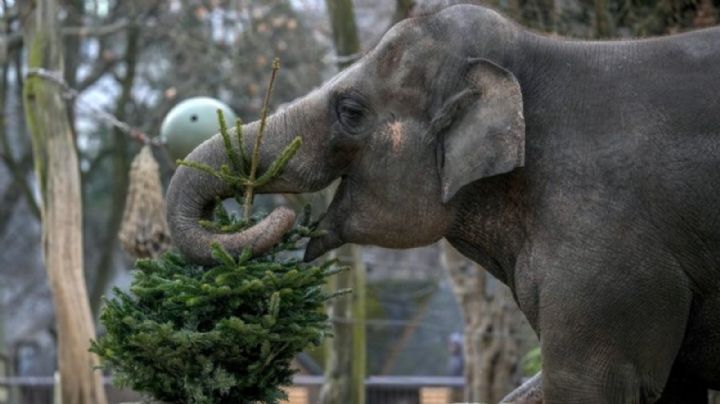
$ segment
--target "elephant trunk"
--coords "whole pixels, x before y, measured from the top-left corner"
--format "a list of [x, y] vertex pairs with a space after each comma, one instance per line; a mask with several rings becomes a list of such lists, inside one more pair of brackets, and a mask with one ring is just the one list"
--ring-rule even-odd
[[[209, 266], [215, 262], [211, 255], [211, 243], [217, 242], [233, 255], [248, 247], [252, 248], [254, 254], [261, 254], [275, 245], [292, 226], [295, 220], [295, 213], [288, 208], [278, 208], [266, 218], [254, 226], [239, 233], [227, 234], [216, 233], [200, 225], [200, 219], [210, 219], [216, 201], [232, 197], [234, 192], [227, 183], [205, 172], [190, 167], [180, 166], [175, 173], [167, 190], [167, 217], [173, 242], [190, 261]], [[256, 190], [257, 193], [291, 193], [308, 192], [322, 188], [330, 182], [329, 173], [322, 166], [323, 159], [314, 151], [319, 143], [314, 139], [303, 136], [303, 145], [278, 178]], [[313, 133], [315, 129], [307, 127], [308, 119], [297, 119], [302, 115], [300, 105], [269, 117], [260, 153], [258, 173], [262, 173], [292, 140], [296, 134]], [[192, 151], [186, 159], [208, 165], [215, 169], [229, 163], [222, 136], [218, 134], [209, 139]], [[259, 121], [243, 126], [243, 139], [245, 149], [249, 156], [259, 130]], [[234, 132], [232, 144], [237, 144]]]
[[[215, 262], [211, 255], [211, 244], [215, 241], [232, 254], [237, 254], [249, 246], [255, 255], [265, 252], [278, 242], [286, 232], [290, 230], [295, 220], [295, 212], [286, 208], [278, 208], [262, 221], [240, 233], [228, 234], [217, 233], [204, 227], [199, 223], [200, 219], [210, 219], [216, 201], [232, 197], [234, 192], [227, 183], [205, 172], [189, 167], [179, 166], [169, 185], [167, 193], [167, 218], [173, 242], [190, 261], [209, 266]], [[293, 139], [286, 130], [287, 118], [284, 113], [270, 117], [261, 150], [259, 172], [266, 168], [271, 160]], [[222, 137], [218, 134], [200, 145], [188, 155], [187, 160], [206, 164], [216, 169], [229, 162]], [[286, 176], [257, 190], [259, 192], [298, 192], [291, 188], [298, 187], [297, 180], [288, 181]], [[245, 148], [249, 153], [260, 125], [256, 122], [243, 127]], [[288, 166], [285, 170], [292, 172], [294, 167]], [[236, 145], [236, 134], [231, 135]]]

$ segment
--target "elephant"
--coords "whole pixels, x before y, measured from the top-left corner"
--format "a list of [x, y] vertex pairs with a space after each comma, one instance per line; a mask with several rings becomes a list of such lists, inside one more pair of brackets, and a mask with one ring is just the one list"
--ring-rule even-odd
[[[298, 133], [304, 144], [279, 177], [256, 190], [262, 193], [300, 193], [317, 191], [340, 178], [335, 196], [306, 247], [305, 260], [312, 260], [347, 242], [403, 249], [426, 245], [444, 239], [511, 288], [515, 301], [540, 339], [543, 371], [528, 389], [546, 403], [706, 403], [708, 389], [720, 389], [720, 28], [712, 28], [652, 39], [596, 42], [549, 37], [526, 29], [487, 7], [457, 5], [397, 23], [360, 59], [315, 90], [269, 116], [259, 165], [263, 170]], [[259, 254], [268, 244], [255, 242], [259, 231], [220, 236], [198, 225], [198, 219], [207, 217], [216, 198], [230, 196], [229, 186], [201, 171], [179, 166], [167, 190], [167, 217], [175, 245], [192, 261], [212, 263], [208, 245], [216, 240], [235, 253], [248, 246]], [[196, 148], [186, 159], [217, 167], [228, 163], [222, 139], [217, 135]], [[260, 128], [257, 122], [243, 126], [245, 147], [249, 150]]]

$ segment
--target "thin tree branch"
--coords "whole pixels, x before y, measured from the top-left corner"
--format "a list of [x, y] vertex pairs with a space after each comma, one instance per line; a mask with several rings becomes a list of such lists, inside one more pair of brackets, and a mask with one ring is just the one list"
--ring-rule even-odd
[[[113, 57], [112, 59], [102, 59], [98, 61], [94, 64], [93, 69], [90, 74], [77, 84], [77, 88], [78, 92], [82, 92], [97, 82], [101, 78], [117, 65], [118, 59]], [[102, 57], [103, 48], [100, 51], [101, 59]]]
[[98, 168], [105, 158], [109, 157], [113, 152], [112, 148], [108, 147], [109, 148], [105, 148], [98, 152], [96, 156], [92, 158], [87, 157], [89, 162], [88, 168], [87, 168], [85, 177], [86, 179], [91, 178], [92, 174], [98, 171]]
[[2, 71], [0, 74], [0, 142], [3, 152], [0, 158], [10, 172], [14, 182], [21, 193], [25, 196], [30, 211], [36, 219], [40, 220], [40, 209], [29, 184], [27, 180], [27, 175], [30, 169], [30, 164], [26, 163], [33, 160], [30, 154], [23, 157], [20, 162], [16, 161], [12, 155], [12, 151], [6, 129], [6, 119], [5, 115], [7, 94], [8, 76], [8, 65], [7, 61], [2, 66]]
[[124, 18], [104, 26], [98, 26], [92, 27], [88, 26], [68, 27], [64, 27], [61, 33], [65, 36], [69, 36], [73, 35], [84, 37], [95, 37], [111, 35], [127, 29], [130, 24], [130, 20], [126, 18]]
[[0, 200], [0, 238], [4, 235], [6, 228], [9, 223], [16, 206], [17, 202], [20, 198], [21, 193], [19, 191], [19, 187], [17, 181], [12, 181], [3, 194]]

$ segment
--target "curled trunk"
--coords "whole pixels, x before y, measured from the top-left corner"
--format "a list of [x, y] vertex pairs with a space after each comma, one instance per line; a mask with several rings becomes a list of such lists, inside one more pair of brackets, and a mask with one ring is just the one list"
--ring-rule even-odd
[[[215, 241], [232, 254], [237, 254], [249, 246], [256, 255], [265, 252], [278, 242], [286, 232], [290, 230], [295, 220], [294, 212], [286, 208], [278, 208], [266, 218], [254, 226], [239, 233], [229, 234], [217, 233], [200, 225], [200, 219], [210, 219], [216, 201], [232, 197], [234, 192], [225, 182], [205, 172], [190, 167], [180, 166], [170, 182], [167, 193], [167, 221], [174, 244], [193, 262], [208, 265], [213, 263], [210, 246]], [[303, 137], [303, 146], [278, 178], [255, 190], [259, 193], [293, 193], [310, 191], [328, 184], [326, 172], [315, 163], [322, 160], [313, 153], [317, 141]], [[299, 107], [295, 106], [291, 111], [284, 111], [269, 117], [259, 160], [259, 173], [263, 172], [297, 134], [312, 133], [310, 128], [293, 126], [293, 116], [298, 116]], [[222, 137], [216, 135], [192, 151], [185, 160], [206, 164], [216, 169], [225, 164], [230, 165]], [[259, 129], [259, 122], [243, 126], [245, 150], [249, 153]], [[237, 144], [236, 133], [231, 133], [232, 143]]]
[[[179, 166], [171, 181], [167, 193], [167, 218], [173, 242], [185, 255], [190, 261], [210, 266], [214, 261], [211, 255], [211, 244], [217, 242], [230, 253], [237, 254], [249, 246], [255, 255], [263, 253], [279, 242], [283, 235], [293, 227], [295, 214], [292, 210], [282, 207], [276, 209], [267, 217], [253, 226], [239, 233], [217, 233], [201, 226], [199, 220], [210, 218], [216, 202], [233, 196], [233, 189], [223, 181], [207, 173], [189, 167]], [[216, 169], [225, 164], [230, 164], [221, 135], [216, 135], [199, 146], [188, 156], [187, 160], [204, 163]], [[275, 130], [272, 140], [263, 145], [264, 154], [270, 157], [277, 150], [284, 139], [277, 139], [284, 132]], [[257, 123], [244, 126], [244, 131], [248, 134], [245, 146], [247, 150], [257, 132]], [[271, 121], [270, 129], [276, 126], [277, 118]], [[261, 168], [267, 159], [264, 155], [261, 160]]]
[[[167, 193], [167, 220], [173, 242], [191, 261], [211, 265], [214, 261], [210, 254], [210, 245], [216, 241], [232, 254], [240, 253], [245, 247], [252, 247], [254, 254], [260, 254], [272, 247], [292, 226], [296, 215], [288, 209], [280, 208], [255, 226], [240, 233], [232, 234], [220, 234], [203, 228], [198, 221], [211, 217], [215, 201], [233, 196], [233, 190], [224, 182], [203, 171], [182, 166], [177, 169], [169, 185]], [[297, 135], [302, 137], [302, 146], [278, 177], [256, 189], [255, 193], [290, 193], [313, 192], [325, 187], [341, 173], [328, 159], [327, 140], [324, 135], [330, 132], [326, 122], [326, 107], [329, 102], [325, 91], [316, 91], [295, 102], [287, 108], [269, 117], [260, 153], [258, 173], [263, 173]], [[218, 134], [197, 147], [186, 159], [207, 165], [216, 169], [225, 164], [230, 165], [222, 137]], [[259, 121], [243, 126], [243, 144], [248, 156], [259, 130]], [[232, 133], [232, 144], [237, 144], [236, 134]]]

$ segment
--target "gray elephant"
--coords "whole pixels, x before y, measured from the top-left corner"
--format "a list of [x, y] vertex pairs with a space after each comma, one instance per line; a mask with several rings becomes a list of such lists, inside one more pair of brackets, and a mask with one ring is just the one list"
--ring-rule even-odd
[[[303, 147], [278, 179], [259, 190], [266, 193], [316, 192], [339, 178], [343, 179], [320, 227], [327, 231], [310, 241], [305, 252], [308, 261], [347, 242], [401, 248], [423, 246], [444, 238], [511, 288], [519, 306], [542, 341], [543, 375], [534, 379], [546, 403], [629, 403], [662, 402], [705, 403], [708, 388], [720, 389], [720, 28], [648, 40], [595, 42], [560, 40], [531, 33], [489, 9], [464, 5], [401, 22], [391, 29], [376, 47], [325, 85], [270, 117], [261, 162], [264, 168], [297, 133], [303, 137]], [[208, 244], [215, 239], [237, 252], [243, 245], [263, 249], [255, 240], [257, 233], [219, 236], [197, 225], [218, 197], [228, 196], [230, 190], [203, 172], [180, 167], [173, 178], [167, 194], [169, 223], [176, 245], [194, 261], [210, 263]], [[194, 150], [188, 158], [215, 166], [227, 163], [222, 141], [217, 135]], [[248, 150], [259, 127], [255, 122], [244, 127]]]

